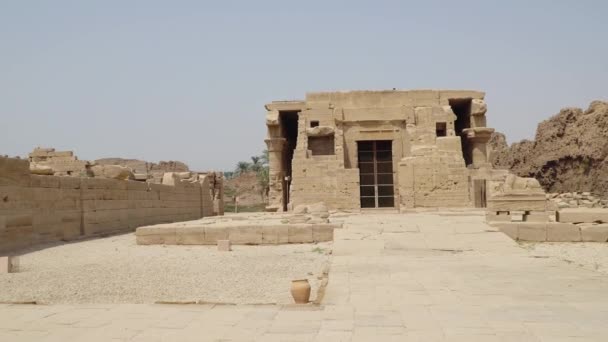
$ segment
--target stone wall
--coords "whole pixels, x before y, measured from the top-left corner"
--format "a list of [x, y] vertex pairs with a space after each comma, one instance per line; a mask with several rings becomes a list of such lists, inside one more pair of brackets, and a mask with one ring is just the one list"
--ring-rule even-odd
[[171, 185], [111, 179], [30, 175], [28, 160], [0, 157], [0, 252], [5, 252], [46, 242], [107, 234], [124, 231], [131, 231], [140, 226], [161, 223], [190, 220], [213, 215], [213, 200], [210, 190], [209, 180], [205, 178], [198, 182], [177, 182]]

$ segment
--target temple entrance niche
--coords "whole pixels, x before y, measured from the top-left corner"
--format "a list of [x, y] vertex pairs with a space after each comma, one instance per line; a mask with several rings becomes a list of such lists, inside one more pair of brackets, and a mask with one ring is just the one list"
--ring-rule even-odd
[[466, 136], [465, 130], [471, 127], [471, 107], [472, 99], [468, 98], [462, 99], [450, 99], [449, 104], [457, 118], [454, 124], [455, 126], [455, 131], [456, 135], [461, 137], [461, 141], [463, 157], [467, 166], [471, 165], [473, 162], [472, 151], [472, 147]]
[[358, 157], [358, 166], [360, 174], [360, 198], [361, 208], [395, 208], [394, 195], [393, 165], [392, 146], [392, 140], [379, 140], [377, 141], [357, 141]]
[[282, 137], [285, 138], [285, 145], [282, 154], [282, 163], [281, 167], [283, 171], [282, 186], [282, 206], [284, 211], [287, 211], [287, 206], [289, 202], [289, 194], [292, 177], [292, 162], [295, 148], [297, 143], [299, 111], [279, 111], [279, 117]]

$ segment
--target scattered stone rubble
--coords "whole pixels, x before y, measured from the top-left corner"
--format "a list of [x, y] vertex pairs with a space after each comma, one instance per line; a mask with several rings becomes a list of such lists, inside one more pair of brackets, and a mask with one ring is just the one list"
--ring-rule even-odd
[[603, 199], [596, 195], [594, 195], [590, 192], [568, 192], [566, 193], [550, 193], [546, 195], [547, 199], [551, 201], [558, 209], [569, 208], [608, 208], [608, 199]]
[[188, 166], [184, 163], [179, 161], [161, 161], [157, 163], [134, 159], [112, 158], [102, 158], [94, 161], [94, 164], [99, 165], [119, 165], [132, 169], [134, 174], [134, 179], [146, 181], [157, 184], [161, 184], [164, 173], [169, 172], [189, 172], [190, 170]]

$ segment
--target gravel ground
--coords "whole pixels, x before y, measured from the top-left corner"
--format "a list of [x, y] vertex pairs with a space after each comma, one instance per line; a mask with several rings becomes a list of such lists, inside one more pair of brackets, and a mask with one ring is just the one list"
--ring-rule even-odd
[[120, 235], [52, 246], [41, 250], [28, 252], [20, 256], [19, 273], [0, 274], [0, 302], [35, 301], [43, 303], [152, 303], [158, 301], [199, 301], [219, 303], [251, 304], [268, 303], [284, 304], [293, 302], [289, 291], [292, 279], [308, 278], [312, 288], [311, 301], [315, 298], [321, 275], [329, 263], [331, 243], [283, 245], [273, 246], [233, 246], [233, 252], [218, 252], [216, 246], [137, 246], [133, 234]]
[[566, 242], [560, 243], [555, 242], [551, 243], [522, 243], [522, 246], [530, 251], [534, 256], [556, 257], [569, 263], [573, 263], [583, 268], [596, 271], [604, 274], [608, 274], [608, 244], [604, 243], [572, 243]]

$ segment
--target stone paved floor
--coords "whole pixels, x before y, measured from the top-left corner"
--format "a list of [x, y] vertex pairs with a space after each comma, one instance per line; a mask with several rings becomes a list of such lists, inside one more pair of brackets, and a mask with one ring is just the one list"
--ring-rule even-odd
[[608, 341], [608, 277], [553, 258], [536, 258], [504, 235], [485, 225], [481, 216], [444, 216], [428, 214], [409, 214], [357, 215], [346, 218], [345, 229], [336, 231], [330, 278], [323, 306], [315, 307], [168, 305], [105, 305], [51, 306], [0, 305], [0, 341], [105, 341], [112, 340], [139, 341], [421, 341]]

